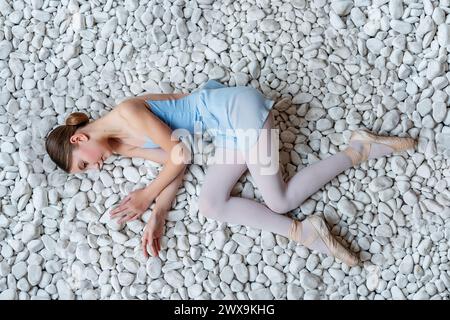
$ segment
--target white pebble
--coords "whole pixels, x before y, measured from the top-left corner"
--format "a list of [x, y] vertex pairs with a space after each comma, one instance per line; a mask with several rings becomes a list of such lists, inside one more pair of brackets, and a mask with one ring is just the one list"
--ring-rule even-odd
[[337, 207], [339, 211], [340, 212], [346, 216], [351, 217], [352, 217], [356, 216], [357, 212], [357, 210], [355, 206], [351, 201], [344, 197], [340, 199], [341, 200], [337, 203]]

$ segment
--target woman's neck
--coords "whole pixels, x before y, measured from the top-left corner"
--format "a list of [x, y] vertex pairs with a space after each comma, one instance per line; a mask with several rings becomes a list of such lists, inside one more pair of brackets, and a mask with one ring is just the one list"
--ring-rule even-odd
[[120, 139], [124, 134], [119, 125], [117, 125], [117, 121], [114, 122], [110, 112], [102, 117], [92, 121], [85, 126], [80, 129], [83, 132], [91, 137], [94, 137], [99, 140], [104, 140], [108, 141], [110, 139]]

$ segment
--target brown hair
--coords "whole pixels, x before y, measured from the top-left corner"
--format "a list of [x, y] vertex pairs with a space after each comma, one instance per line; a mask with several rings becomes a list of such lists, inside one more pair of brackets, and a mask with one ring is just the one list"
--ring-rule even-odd
[[69, 174], [72, 163], [72, 153], [75, 147], [69, 140], [71, 136], [75, 133], [77, 129], [89, 123], [89, 118], [85, 113], [79, 112], [75, 112], [70, 114], [65, 121], [65, 125], [61, 125], [52, 130], [48, 135], [45, 144], [46, 150], [50, 157], [56, 164], [60, 168]]

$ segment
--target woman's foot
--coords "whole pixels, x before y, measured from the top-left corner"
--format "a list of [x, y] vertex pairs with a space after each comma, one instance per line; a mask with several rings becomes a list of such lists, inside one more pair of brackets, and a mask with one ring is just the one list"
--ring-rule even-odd
[[414, 149], [418, 142], [412, 138], [393, 137], [377, 135], [365, 130], [356, 130], [351, 134], [349, 145], [343, 152], [351, 159], [353, 166], [369, 159], [374, 159], [379, 157], [388, 155], [394, 152], [400, 152], [409, 149]]
[[292, 220], [291, 226], [289, 231], [288, 238], [297, 242], [313, 250], [315, 250], [325, 254], [333, 256], [344, 262], [346, 264], [350, 266], [354, 266], [358, 264], [359, 260], [355, 255], [340, 244], [334, 237], [329, 230], [324, 220], [317, 216], [311, 216], [302, 221], [296, 220]]

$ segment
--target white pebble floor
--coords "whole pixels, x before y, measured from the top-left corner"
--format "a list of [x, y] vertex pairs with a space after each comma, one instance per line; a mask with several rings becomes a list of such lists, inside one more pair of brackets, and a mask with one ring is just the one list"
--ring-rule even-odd
[[[450, 0], [311, 0], [274, 1], [150, 0], [0, 0], [0, 299], [448, 299], [450, 287], [449, 243], [450, 235], [450, 129], [449, 94]], [[145, 159], [111, 157], [102, 171], [68, 176], [51, 161], [43, 146], [47, 133], [74, 111], [83, 111], [95, 119], [108, 112], [124, 98], [148, 92], [191, 92], [210, 78], [230, 86], [241, 85], [253, 86], [274, 100], [286, 98], [274, 111], [277, 126], [281, 129], [280, 157], [286, 179], [298, 170], [345, 148], [352, 129], [364, 128], [380, 134], [419, 138], [417, 149], [369, 161], [345, 171], [290, 214], [300, 219], [313, 214], [324, 216], [333, 232], [362, 257], [364, 266], [351, 268], [335, 260], [302, 247], [282, 236], [244, 226], [223, 223], [201, 216], [197, 204], [206, 166], [190, 165], [168, 218], [160, 256], [145, 260], [140, 245], [142, 230], [151, 212], [122, 228], [108, 218], [110, 209], [132, 190], [146, 186], [162, 167]], [[248, 172], [238, 183], [232, 193], [263, 201]]]

